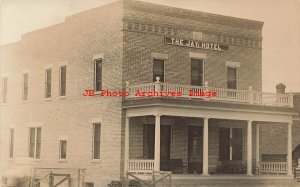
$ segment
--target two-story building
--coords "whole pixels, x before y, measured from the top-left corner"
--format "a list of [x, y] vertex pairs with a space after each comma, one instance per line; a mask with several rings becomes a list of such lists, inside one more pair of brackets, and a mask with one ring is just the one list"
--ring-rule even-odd
[[[248, 176], [273, 173], [286, 175], [288, 179], [292, 178], [292, 147], [293, 98], [291, 94], [262, 93], [262, 22], [170, 7], [135, 1], [119, 1], [104, 6], [66, 17], [64, 22], [22, 35], [21, 41], [1, 46], [1, 170], [8, 183], [15, 178], [26, 176], [36, 176], [38, 182], [47, 184], [44, 179], [50, 172], [71, 175], [71, 184], [81, 186], [83, 181], [88, 186], [106, 186], [110, 181], [122, 179], [127, 172], [171, 171], [176, 175], [197, 177], [224, 174], [244, 174]], [[263, 160], [270, 155], [281, 161]], [[94, 96], [89, 96], [85, 90], [95, 90]]]

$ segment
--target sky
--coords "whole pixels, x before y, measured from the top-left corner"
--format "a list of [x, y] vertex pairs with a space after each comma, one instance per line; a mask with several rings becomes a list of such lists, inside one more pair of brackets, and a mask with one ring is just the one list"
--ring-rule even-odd
[[[263, 91], [268, 92], [275, 92], [275, 85], [283, 82], [286, 86], [286, 92], [300, 92], [300, 0], [140, 0], [142, 1], [200, 11], [229, 16], [256, 20], [264, 22], [263, 35], [263, 54], [262, 58], [263, 64]], [[114, 0], [0, 0], [1, 5], [0, 20], [0, 41], [1, 45], [20, 40], [20, 36], [25, 33], [62, 22], [66, 16], [116, 1]]]

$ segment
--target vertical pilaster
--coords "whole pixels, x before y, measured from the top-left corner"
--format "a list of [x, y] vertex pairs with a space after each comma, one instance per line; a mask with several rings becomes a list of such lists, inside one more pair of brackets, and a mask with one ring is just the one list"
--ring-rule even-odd
[[160, 169], [160, 115], [155, 115], [155, 147], [154, 164], [154, 169], [155, 171], [159, 171]]
[[247, 121], [247, 175], [252, 175], [252, 121], [248, 120], [250, 121]]
[[203, 175], [209, 175], [208, 170], [208, 118], [204, 118], [203, 133]]
[[256, 126], [256, 168], [260, 167], [259, 166], [260, 160], [260, 142], [259, 144], [260, 140], [260, 126], [258, 123]]
[[124, 169], [125, 175], [128, 171], [129, 157], [129, 117], [126, 117], [125, 122], [125, 148], [124, 163]]
[[287, 175], [292, 175], [292, 123], [288, 123], [288, 133], [287, 137], [288, 135], [287, 140], [288, 138], [287, 145]]

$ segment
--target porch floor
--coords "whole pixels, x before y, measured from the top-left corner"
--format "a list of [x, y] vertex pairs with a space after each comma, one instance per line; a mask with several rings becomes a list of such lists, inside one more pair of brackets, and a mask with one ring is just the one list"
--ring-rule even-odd
[[212, 174], [207, 176], [199, 174], [172, 174], [172, 179], [176, 180], [193, 179], [241, 179], [239, 180], [247, 179], [245, 180], [252, 179], [276, 179], [280, 180], [289, 179], [294, 179], [294, 177], [293, 176], [281, 175], [268, 175], [262, 174], [264, 175], [258, 175], [254, 174], [250, 176], [251, 175], [241, 174]]

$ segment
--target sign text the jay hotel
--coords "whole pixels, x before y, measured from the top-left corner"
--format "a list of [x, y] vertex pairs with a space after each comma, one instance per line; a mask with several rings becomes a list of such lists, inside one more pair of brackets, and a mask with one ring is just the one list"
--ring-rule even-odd
[[165, 44], [172, 45], [174, 45], [186, 47], [197, 48], [210, 50], [219, 51], [229, 51], [229, 46], [220, 44], [205, 42], [197, 41], [193, 40], [181, 39], [182, 38], [165, 37]]

